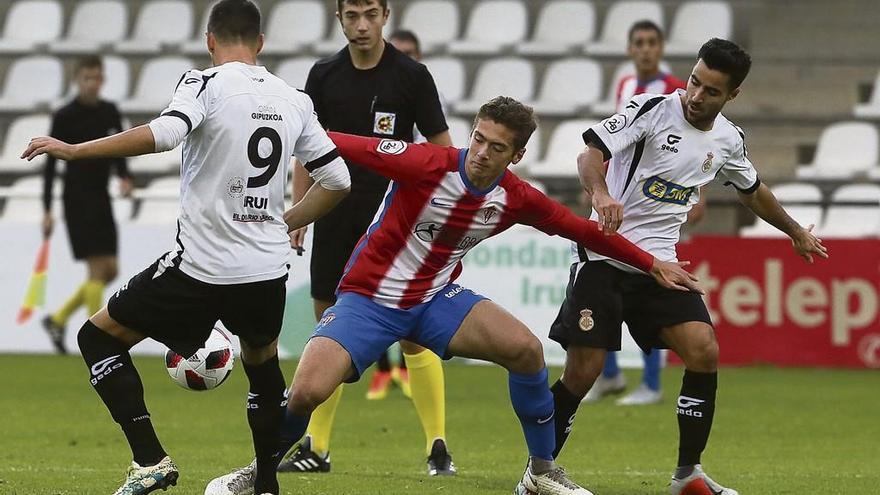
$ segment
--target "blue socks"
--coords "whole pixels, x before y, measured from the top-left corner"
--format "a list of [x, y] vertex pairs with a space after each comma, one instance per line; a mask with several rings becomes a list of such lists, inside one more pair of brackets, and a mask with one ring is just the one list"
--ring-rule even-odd
[[[658, 349], [653, 349], [651, 354], [642, 354], [644, 362], [644, 368], [642, 382], [649, 388], [654, 391], [660, 391], [660, 385], [661, 355], [662, 351]], [[613, 378], [619, 375], [621, 371], [618, 365], [617, 358], [617, 352], [607, 352], [602, 373], [603, 378]]]
[[277, 455], [279, 460], [302, 438], [306, 431], [310, 420], [310, 414], [300, 415], [293, 413], [290, 409], [286, 409], [284, 418], [281, 429], [279, 450]]
[[509, 389], [511, 401], [514, 410], [521, 423], [530, 456], [546, 460], [553, 460], [553, 453], [555, 446], [554, 400], [548, 384], [548, 372], [545, 368], [534, 374], [527, 374], [509, 373]]

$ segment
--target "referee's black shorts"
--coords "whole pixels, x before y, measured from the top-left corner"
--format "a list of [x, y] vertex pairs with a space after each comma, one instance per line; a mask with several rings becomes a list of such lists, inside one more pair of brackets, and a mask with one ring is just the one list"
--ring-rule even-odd
[[646, 353], [655, 348], [667, 348], [660, 338], [660, 331], [666, 327], [690, 321], [699, 321], [712, 325], [711, 319], [702, 297], [698, 293], [671, 290], [659, 286], [652, 277], [643, 274], [626, 272], [603, 261], [585, 261], [578, 270], [579, 263], [573, 264], [565, 299], [550, 330], [549, 337], [567, 349], [569, 345], [600, 348], [615, 352], [621, 348], [621, 324], [625, 321], [634, 340]]
[[346, 265], [355, 247], [370, 225], [384, 197], [384, 193], [361, 194], [348, 195], [329, 213], [315, 222], [314, 229], [310, 269], [311, 287], [311, 295], [313, 299], [336, 303], [336, 291]]
[[175, 267], [162, 267], [161, 259], [132, 278], [108, 300], [107, 309], [112, 318], [121, 324], [163, 344], [182, 356], [190, 356], [203, 346], [218, 320], [230, 331], [251, 347], [263, 347], [274, 341], [280, 334], [285, 304], [287, 275], [275, 279], [248, 283], [224, 285], [210, 284], [192, 278]]
[[118, 249], [118, 238], [109, 195], [99, 193], [92, 195], [81, 194], [73, 195], [65, 195], [63, 199], [65, 222], [74, 259], [82, 260], [92, 256], [107, 255], [117, 255]]

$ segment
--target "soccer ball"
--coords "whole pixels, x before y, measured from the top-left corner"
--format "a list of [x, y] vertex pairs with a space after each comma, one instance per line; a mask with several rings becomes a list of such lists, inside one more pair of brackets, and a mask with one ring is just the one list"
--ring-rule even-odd
[[169, 349], [165, 354], [166, 369], [175, 383], [188, 390], [199, 391], [209, 390], [217, 387], [227, 379], [233, 367], [234, 360], [232, 343], [227, 335], [215, 326], [204, 346], [189, 358], [185, 358]]

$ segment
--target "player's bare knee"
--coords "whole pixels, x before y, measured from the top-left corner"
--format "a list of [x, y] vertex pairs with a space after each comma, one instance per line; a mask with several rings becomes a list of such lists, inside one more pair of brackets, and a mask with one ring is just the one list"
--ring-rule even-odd
[[315, 410], [320, 404], [326, 400], [329, 394], [323, 394], [314, 387], [306, 386], [296, 386], [292, 387], [288, 399], [288, 409], [292, 412], [299, 415], [308, 414]]
[[713, 338], [708, 338], [696, 343], [690, 347], [683, 359], [687, 368], [692, 371], [703, 372], [713, 372], [717, 370], [719, 354], [719, 347], [717, 341]]
[[566, 357], [565, 367], [563, 373], [563, 381], [570, 391], [576, 394], [583, 395], [587, 393], [601, 373], [604, 363], [604, 359], [605, 353], [604, 349], [600, 349], [584, 347], [570, 347]]
[[544, 368], [543, 347], [539, 339], [530, 334], [527, 338], [523, 339], [515, 348], [514, 352], [510, 357], [510, 359], [506, 366], [510, 371], [518, 373], [536, 373]]

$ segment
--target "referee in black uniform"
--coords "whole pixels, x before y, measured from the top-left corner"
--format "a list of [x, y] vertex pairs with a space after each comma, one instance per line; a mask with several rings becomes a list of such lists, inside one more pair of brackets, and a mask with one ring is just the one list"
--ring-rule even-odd
[[[349, 44], [337, 53], [315, 63], [308, 76], [305, 91], [313, 100], [319, 121], [327, 130], [413, 142], [414, 124], [430, 143], [446, 146], [452, 145], [436, 86], [426, 67], [396, 49], [382, 38], [382, 30], [390, 13], [386, 0], [337, 0], [337, 15]], [[388, 188], [388, 179], [349, 162], [352, 181], [351, 193], [330, 213], [315, 223], [310, 272], [311, 288], [316, 320], [336, 301], [335, 292], [346, 264], [356, 244], [370, 224]], [[403, 342], [402, 346], [409, 371], [413, 401], [426, 434], [429, 474], [455, 474], [455, 469], [445, 444], [445, 395], [441, 360], [432, 353], [414, 344]], [[281, 471], [329, 471], [329, 442], [334, 413], [341, 394], [341, 387], [313, 413], [306, 439], [280, 467]], [[294, 203], [300, 199], [312, 183], [302, 167], [294, 167]], [[301, 247], [305, 234], [305, 228], [291, 234], [292, 245]]]
[[[108, 188], [111, 167], [115, 169], [121, 180], [122, 196], [131, 196], [132, 182], [124, 157], [67, 162], [65, 170], [63, 193], [64, 217], [74, 258], [86, 261], [88, 269], [87, 278], [58, 310], [44, 318], [43, 325], [59, 353], [65, 354], [64, 330], [69, 317], [81, 306], [85, 306], [90, 315], [98, 311], [103, 303], [103, 293], [105, 285], [115, 279], [118, 271], [117, 250], [117, 235]], [[104, 80], [102, 60], [96, 56], [86, 56], [78, 61], [75, 69], [76, 97], [54, 114], [50, 133], [52, 137], [75, 144], [114, 134], [122, 130], [120, 114], [115, 104], [100, 99], [99, 94]], [[56, 173], [56, 158], [49, 156], [45, 164], [43, 203], [44, 208], [43, 235], [48, 238], [52, 233], [54, 222], [51, 210], [53, 184]]]

